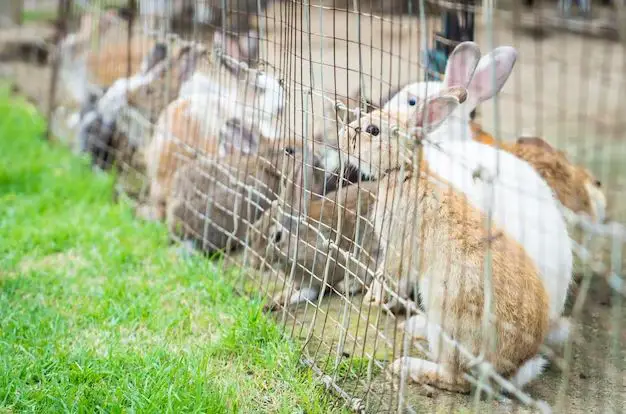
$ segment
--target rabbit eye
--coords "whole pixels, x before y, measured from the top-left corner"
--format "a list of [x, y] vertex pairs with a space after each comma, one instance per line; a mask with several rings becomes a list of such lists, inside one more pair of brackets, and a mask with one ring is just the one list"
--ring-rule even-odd
[[409, 98], [408, 102], [410, 106], [415, 106], [417, 103], [417, 99], [413, 97]]
[[374, 136], [378, 136], [380, 132], [380, 130], [378, 126], [371, 124], [367, 126], [366, 131], [367, 133], [372, 135]]
[[282, 233], [280, 230], [276, 230], [274, 234], [274, 242], [277, 243], [281, 241]]
[[285, 153], [289, 155], [294, 155], [295, 153], [295, 149], [292, 147], [286, 147], [285, 149]]
[[600, 180], [595, 180], [595, 183], [594, 183], [596, 187], [602, 187], [602, 184]]

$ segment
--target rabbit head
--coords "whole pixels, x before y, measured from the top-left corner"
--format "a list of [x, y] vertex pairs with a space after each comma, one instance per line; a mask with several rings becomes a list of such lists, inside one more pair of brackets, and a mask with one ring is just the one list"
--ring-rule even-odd
[[430, 139], [445, 139], [449, 136], [455, 139], [471, 139], [471, 130], [467, 124], [470, 120], [470, 114], [480, 103], [492, 98], [501, 90], [511, 73], [517, 58], [517, 51], [512, 47], [506, 46], [498, 47], [481, 58], [478, 46], [472, 42], [463, 42], [458, 45], [451, 54], [448, 60], [443, 82], [432, 81], [428, 82], [418, 82], [407, 86], [398, 93], [384, 105], [383, 109], [405, 117], [421, 99], [438, 94], [444, 88], [455, 87], [463, 87], [467, 89], [467, 99], [450, 117], [443, 128], [439, 128], [437, 136]]
[[543, 139], [538, 137], [520, 137], [512, 147], [511, 152], [531, 164], [552, 188], [560, 202], [575, 213], [586, 213], [593, 221], [602, 222], [606, 217], [606, 198], [602, 188], [602, 184], [587, 168], [571, 163], [565, 153], [556, 149]]
[[168, 226], [173, 233], [198, 243], [201, 250], [209, 252], [224, 249], [228, 250], [239, 247], [244, 240], [249, 228], [270, 205], [277, 198], [280, 188], [283, 154], [295, 154], [296, 148], [276, 145], [261, 151], [258, 155], [248, 156], [237, 155], [219, 159], [212, 158], [195, 160], [179, 168], [175, 173], [172, 191], [168, 198], [166, 219]]
[[150, 121], [154, 123], [159, 113], [172, 101], [178, 96], [181, 87], [192, 75], [198, 61], [207, 51], [205, 47], [200, 44], [191, 42], [184, 43], [170, 51], [166, 45], [161, 43], [156, 44], [144, 60], [140, 73], [145, 81], [132, 84], [127, 92], [127, 100], [128, 104], [138, 109], [146, 115]]
[[[412, 159], [412, 155], [418, 141], [425, 135], [433, 132], [456, 110], [460, 102], [465, 101], [466, 93], [463, 88], [442, 89], [439, 95], [421, 100], [406, 113], [389, 113], [382, 110], [377, 110], [367, 114], [348, 125], [341, 131], [339, 140], [341, 155], [347, 156], [347, 164], [357, 168], [363, 179], [376, 179], [391, 170]], [[337, 172], [341, 170], [339, 154], [331, 153], [326, 156], [325, 165], [327, 171]], [[417, 133], [417, 140], [412, 137]], [[411, 137], [406, 139], [407, 132]]]
[[[374, 202], [378, 183], [366, 182], [350, 186], [339, 192], [332, 192], [322, 198], [319, 193], [323, 186], [324, 177], [319, 159], [311, 169], [305, 161], [295, 166], [286, 178], [280, 197], [255, 225], [255, 240], [252, 244], [256, 258], [252, 263], [256, 266], [263, 262], [275, 266], [285, 274], [289, 274], [291, 268], [295, 265], [294, 286], [289, 286], [273, 297], [273, 305], [283, 306], [297, 303], [307, 298], [312, 301], [319, 295], [324, 281], [342, 293], [354, 294], [369, 283], [368, 269], [373, 269], [377, 250], [372, 226], [366, 218]], [[340, 214], [342, 218], [341, 234], [338, 234], [338, 221]], [[309, 191], [305, 190], [304, 174], [307, 175]], [[345, 272], [349, 269], [352, 276], [348, 279]], [[338, 245], [333, 244], [338, 237]]]
[[264, 255], [268, 264], [287, 259], [285, 245], [289, 244], [290, 240], [287, 236], [295, 233], [301, 219], [306, 216], [311, 201], [319, 199], [322, 193], [325, 179], [320, 159], [309, 150], [286, 155], [284, 165], [284, 173], [281, 183], [281, 190], [279, 198], [264, 215], [255, 226], [252, 247], [256, 257], [251, 263], [257, 267]]

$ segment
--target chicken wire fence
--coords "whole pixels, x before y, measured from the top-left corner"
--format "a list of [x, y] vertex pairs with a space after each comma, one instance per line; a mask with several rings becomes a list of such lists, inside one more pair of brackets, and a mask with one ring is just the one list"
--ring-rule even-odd
[[[370, 412], [477, 411], [622, 412], [624, 405], [624, 332], [621, 326], [626, 211], [623, 206], [626, 183], [624, 125], [618, 98], [626, 91], [623, 44], [545, 28], [544, 8], [501, 10], [488, 1], [480, 4], [415, 1], [321, 1], [209, 0], [59, 1], [60, 33], [52, 82], [70, 98], [51, 100], [51, 125], [55, 135], [91, 158], [95, 168], [116, 171], [116, 194], [133, 204], [139, 219], [164, 221], [182, 250], [205, 254], [242, 293], [266, 300], [266, 309], [302, 350], [302, 361], [353, 410]], [[450, 18], [456, 16], [461, 33], [451, 40]]]

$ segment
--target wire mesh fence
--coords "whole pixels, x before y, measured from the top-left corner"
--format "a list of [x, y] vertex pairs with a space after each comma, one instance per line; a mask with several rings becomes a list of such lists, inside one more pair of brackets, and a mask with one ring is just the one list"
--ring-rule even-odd
[[[95, 168], [115, 171], [118, 195], [133, 203], [138, 219], [164, 221], [183, 251], [194, 251], [220, 263], [242, 293], [266, 300], [266, 308], [289, 337], [302, 347], [302, 361], [353, 410], [370, 412], [489, 411], [622, 412], [624, 405], [624, 331], [622, 325], [626, 170], [622, 161], [626, 153], [619, 97], [626, 93], [624, 44], [601, 38], [584, 37], [545, 25], [545, 4], [521, 11], [520, 3], [495, 10], [493, 2], [359, 1], [317, 0], [59, 1], [59, 41], [52, 56], [59, 74], [52, 74], [51, 124], [55, 135], [91, 158]], [[612, 6], [619, 17], [623, 4], [598, 5], [604, 15]], [[577, 29], [592, 21], [580, 19], [572, 23]], [[580, 8], [589, 18], [589, 6], [581, 3]]]

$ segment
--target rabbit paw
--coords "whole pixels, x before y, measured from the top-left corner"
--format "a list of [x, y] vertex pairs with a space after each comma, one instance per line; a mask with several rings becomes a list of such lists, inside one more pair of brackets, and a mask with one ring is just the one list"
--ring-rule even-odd
[[374, 280], [370, 286], [368, 290], [363, 299], [365, 304], [369, 304], [373, 306], [379, 306], [379, 307], [384, 305], [384, 298], [383, 285], [378, 280]]
[[434, 362], [412, 357], [402, 357], [393, 362], [389, 369], [394, 375], [401, 376], [404, 374], [414, 382], [421, 384], [431, 385], [445, 390], [462, 393], [467, 393], [470, 389], [470, 385], [461, 372], [457, 376], [444, 366]]
[[265, 305], [264, 310], [269, 311], [274, 311], [282, 307], [287, 306], [296, 305], [302, 302], [309, 301], [315, 301], [318, 297], [320, 291], [315, 288], [309, 288], [309, 287], [297, 289], [298, 288], [291, 289], [288, 287], [273, 297], [271, 302]]
[[398, 329], [404, 331], [414, 339], [418, 339], [418, 340], [427, 338], [428, 324], [427, 318], [423, 315], [419, 314], [420, 315], [415, 315], [407, 319], [403, 322], [398, 324]]
[[[347, 296], [352, 296], [357, 294], [361, 291], [362, 285], [358, 281], [353, 278], [349, 279], [345, 277], [344, 279], [337, 283], [335, 287], [338, 292]], [[347, 283], [350, 280], [351, 283]]]

